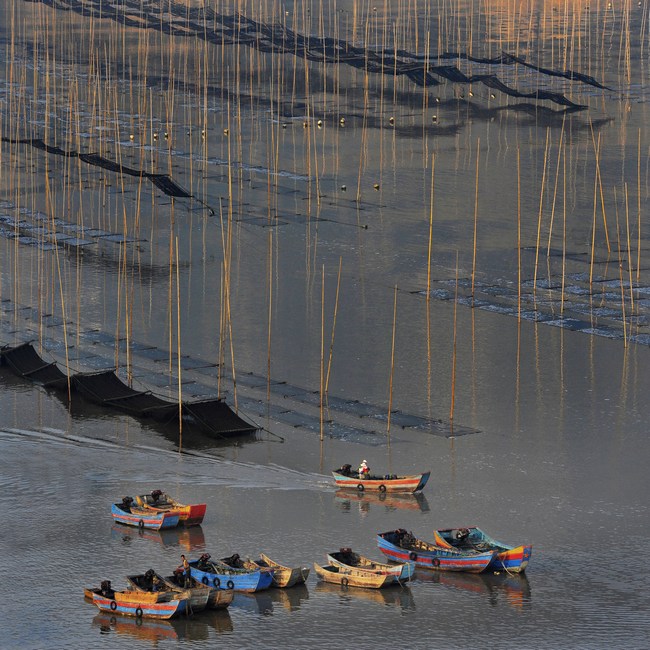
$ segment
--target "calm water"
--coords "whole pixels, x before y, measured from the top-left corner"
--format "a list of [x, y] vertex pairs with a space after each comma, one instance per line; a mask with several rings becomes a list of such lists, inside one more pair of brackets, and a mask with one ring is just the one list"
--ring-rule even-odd
[[[167, 375], [169, 395], [178, 384], [175, 366], [136, 355], [134, 343], [217, 363], [242, 378], [236, 394], [231, 381], [184, 372], [183, 397], [199, 396], [201, 386], [258, 407], [254, 420], [270, 431], [229, 445], [185, 431], [180, 454], [178, 434], [85, 404], [68, 411], [65, 398], [0, 372], [0, 512], [3, 517], [2, 648], [298, 647], [396, 644], [412, 647], [579, 648], [647, 648], [650, 571], [639, 557], [648, 535], [647, 417], [650, 268], [646, 203], [648, 197], [647, 6], [532, 1], [519, 3], [429, 2], [399, 11], [347, 2], [299, 7], [237, 7], [245, 15], [307, 33], [394, 47], [423, 53], [429, 31], [432, 52], [471, 50], [478, 57], [513, 51], [542, 66], [593, 75], [608, 91], [520, 67], [450, 62], [469, 74], [491, 73], [525, 93], [540, 88], [565, 94], [588, 110], [564, 113], [557, 104], [509, 98], [482, 85], [441, 84], [424, 92], [407, 78], [366, 74], [349, 66], [312, 64], [239, 46], [224, 46], [54, 10], [39, 3], [0, 3], [0, 122], [3, 138], [39, 138], [62, 149], [95, 152], [137, 169], [166, 173], [215, 211], [188, 199], [171, 200], [148, 183], [26, 146], [2, 142], [0, 161], [0, 215], [4, 229], [31, 227], [36, 244], [0, 236], [0, 342], [11, 345], [30, 337], [62, 365], [64, 336], [72, 347], [67, 363], [73, 371], [94, 370], [87, 349], [131, 372], [137, 386]], [[82, 588], [108, 578], [120, 586], [129, 572], [174, 569], [182, 554], [255, 555], [261, 551], [287, 564], [310, 565], [343, 545], [378, 558], [375, 534], [399, 526], [429, 540], [433, 528], [475, 524], [505, 542], [535, 545], [527, 576], [420, 573], [408, 588], [376, 592], [328, 587], [311, 576], [305, 588], [237, 597], [229, 611], [165, 624], [110, 619], [83, 601]], [[141, 534], [110, 522], [111, 502], [162, 487], [182, 500], [208, 502], [207, 520], [198, 529]], [[364, 458], [379, 472], [433, 471], [430, 483], [418, 499], [337, 493], [328, 470]], [[270, 401], [244, 381], [245, 373], [313, 391], [311, 416], [317, 420], [322, 356], [326, 369], [331, 346], [330, 395], [361, 404], [350, 416], [327, 412], [323, 440], [300, 419], [309, 409], [273, 392]], [[442, 420], [445, 426], [426, 432], [385, 422], [390, 403], [400, 413]], [[82, 334], [93, 329], [124, 340], [119, 349], [85, 343]], [[49, 249], [52, 232], [74, 234], [92, 244]], [[447, 436], [452, 396], [457, 430], [470, 435]], [[539, 322], [517, 317], [520, 284], [522, 313], [537, 309]], [[47, 320], [49, 314], [68, 320], [66, 329]], [[351, 436], [342, 421], [367, 431]], [[430, 269], [432, 300], [424, 299]], [[474, 277], [476, 308], [469, 307]]]

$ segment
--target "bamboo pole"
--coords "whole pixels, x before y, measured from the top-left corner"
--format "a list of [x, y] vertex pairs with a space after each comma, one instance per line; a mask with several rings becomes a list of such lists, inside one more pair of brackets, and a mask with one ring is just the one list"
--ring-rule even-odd
[[534, 270], [533, 287], [533, 298], [536, 299], [536, 291], [538, 270], [539, 252], [541, 233], [541, 227], [543, 211], [543, 202], [545, 189], [546, 179], [547, 162], [549, 145], [549, 134], [550, 130], [547, 126], [544, 160], [544, 163], [540, 194], [537, 230], [536, 249]]
[[475, 280], [476, 262], [477, 240], [478, 201], [479, 187], [479, 174], [480, 152], [480, 138], [478, 138], [477, 143], [476, 171], [475, 184], [474, 220], [473, 237], [473, 253], [472, 264], [471, 289], [472, 307], [474, 307], [474, 296]]
[[339, 268], [338, 272], [334, 311], [333, 318], [332, 330], [328, 361], [325, 385], [325, 395], [327, 398], [329, 386], [329, 381], [332, 362], [334, 340], [338, 309], [339, 295], [341, 278], [342, 264], [342, 256], [339, 259]]
[[426, 297], [427, 305], [430, 299], [431, 281], [431, 268], [432, 246], [433, 217], [434, 203], [434, 180], [435, 158], [435, 154], [432, 154], [431, 161], [431, 192], [430, 203], [429, 226], [428, 254], [427, 259], [427, 290]]
[[391, 361], [389, 383], [389, 399], [387, 421], [387, 434], [390, 440], [391, 411], [392, 411], [393, 386], [394, 364], [396, 331], [397, 309], [397, 295], [398, 287], [396, 283], [394, 290], [394, 302], [393, 325], [392, 332], [391, 355]]
[[455, 276], [456, 280], [455, 285], [454, 310], [453, 315], [453, 334], [452, 357], [451, 395], [450, 413], [449, 418], [453, 428], [453, 424], [455, 405], [455, 390], [456, 368], [457, 316], [458, 292], [458, 250], [456, 253], [456, 272]]
[[518, 321], [521, 322], [521, 282], [522, 278], [521, 261], [521, 181], [520, 158], [520, 150], [518, 146], [517, 151], [517, 250], [518, 284]]
[[177, 316], [176, 320], [177, 330], [177, 363], [178, 385], [178, 403], [179, 425], [179, 453], [182, 449], [182, 433], [183, 429], [182, 422], [182, 375], [181, 352], [181, 319], [180, 296], [179, 265], [178, 238], [176, 235], [175, 240], [175, 252], [176, 290]]
[[322, 441], [324, 437], [324, 301], [325, 303], [324, 292], [325, 281], [324, 272], [324, 263], [322, 267], [321, 296], [321, 338], [320, 361], [320, 440]]

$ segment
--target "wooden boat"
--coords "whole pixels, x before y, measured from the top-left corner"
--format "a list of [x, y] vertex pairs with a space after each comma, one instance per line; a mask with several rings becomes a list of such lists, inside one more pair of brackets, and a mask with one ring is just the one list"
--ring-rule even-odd
[[[171, 598], [170, 593], [134, 591], [133, 590], [117, 591], [110, 588], [110, 581], [105, 581], [100, 588], [88, 588], [84, 590], [84, 595], [91, 598], [92, 602], [97, 606], [100, 611], [139, 618], [148, 618], [167, 619], [187, 611], [189, 598]], [[104, 586], [108, 582], [108, 589]]]
[[362, 479], [352, 470], [350, 465], [348, 464], [332, 472], [336, 485], [342, 488], [353, 489], [360, 491], [369, 490], [383, 492], [409, 492], [411, 493], [422, 490], [425, 486], [430, 476], [430, 471], [421, 474], [400, 476], [396, 475], [390, 475], [378, 476], [370, 475]]
[[492, 538], [479, 528], [475, 527], [466, 527], [462, 528], [455, 528], [434, 530], [434, 542], [444, 548], [452, 548], [464, 551], [476, 551], [480, 552], [493, 550], [497, 552], [491, 564], [488, 568], [494, 570], [504, 570], [511, 573], [519, 573], [524, 571], [528, 565], [532, 552], [532, 545], [511, 546], [498, 541]]
[[179, 522], [179, 515], [173, 511], [167, 512], [156, 512], [132, 505], [133, 501], [132, 497], [125, 497], [121, 503], [113, 504], [111, 510], [114, 520], [122, 524], [139, 527], [141, 529], [152, 529], [157, 530], [177, 527]]
[[189, 562], [192, 577], [207, 585], [221, 589], [232, 589], [250, 593], [268, 588], [272, 583], [273, 572], [270, 570], [264, 571], [260, 569], [254, 570], [244, 568], [234, 567], [218, 560], [212, 560], [209, 554], [204, 554], [197, 560], [193, 560]]
[[393, 575], [379, 574], [369, 571], [332, 565], [321, 566], [314, 562], [314, 568], [316, 573], [321, 580], [346, 587], [350, 586], [355, 587], [372, 588], [376, 589], [396, 584], [396, 577]]
[[404, 529], [399, 529], [378, 534], [377, 538], [379, 549], [393, 562], [404, 562], [408, 560], [415, 562], [417, 567], [445, 571], [465, 571], [473, 573], [479, 573], [486, 570], [496, 555], [496, 551], [478, 552], [465, 552], [451, 548], [446, 548], [418, 539]]
[[192, 526], [201, 524], [204, 518], [206, 510], [206, 504], [194, 504], [188, 505], [180, 503], [157, 488], [149, 494], [136, 496], [136, 502], [138, 506], [147, 510], [155, 512], [177, 512], [180, 517], [180, 523], [186, 526]]
[[409, 560], [403, 564], [389, 564], [377, 562], [354, 552], [349, 548], [342, 548], [337, 552], [331, 553], [326, 556], [329, 564], [346, 568], [356, 568], [374, 572], [380, 574], [396, 576], [397, 580], [401, 582], [411, 579], [415, 571], [415, 562]]
[[272, 560], [266, 555], [261, 553], [259, 559], [255, 560], [243, 560], [245, 568], [267, 570], [273, 570], [273, 586], [280, 588], [288, 588], [305, 582], [310, 572], [309, 567], [289, 567], [278, 563]]
[[208, 592], [208, 597], [206, 609], [225, 609], [231, 604], [234, 596], [234, 590], [216, 588], [205, 584], [190, 575], [187, 579], [178, 571], [171, 576], [164, 577], [164, 580], [174, 586], [181, 589], [201, 589]]
[[191, 612], [201, 611], [206, 608], [210, 594], [210, 589], [201, 583], [200, 586], [183, 588], [161, 576], [151, 569], [144, 574], [126, 576], [130, 587], [136, 591], [149, 592], [167, 592], [173, 594], [177, 598], [189, 598], [189, 602], [188, 607]]

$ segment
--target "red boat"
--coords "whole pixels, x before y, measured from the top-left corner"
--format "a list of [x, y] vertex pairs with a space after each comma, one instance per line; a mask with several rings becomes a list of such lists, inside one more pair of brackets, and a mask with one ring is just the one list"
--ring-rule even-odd
[[149, 494], [137, 496], [135, 501], [139, 507], [156, 512], [169, 512], [173, 511], [179, 514], [180, 524], [187, 526], [198, 525], [202, 523], [206, 510], [206, 504], [196, 504], [188, 505], [182, 504], [160, 490], [156, 489]]
[[367, 490], [383, 492], [407, 492], [412, 493], [423, 489], [429, 479], [430, 471], [421, 474], [400, 476], [396, 475], [386, 475], [382, 476], [372, 475], [368, 475], [363, 478], [359, 478], [357, 473], [353, 472], [350, 465], [345, 465], [337, 470], [332, 472], [337, 486], [342, 488], [355, 489], [361, 492]]

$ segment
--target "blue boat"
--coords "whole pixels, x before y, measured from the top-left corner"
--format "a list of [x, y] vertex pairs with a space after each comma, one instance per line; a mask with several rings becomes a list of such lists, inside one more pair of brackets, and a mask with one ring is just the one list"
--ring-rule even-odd
[[162, 512], [148, 511], [132, 505], [133, 501], [132, 497], [125, 497], [121, 503], [112, 505], [111, 512], [114, 520], [122, 524], [139, 527], [141, 529], [151, 529], [158, 530], [177, 527], [180, 520], [180, 513], [174, 511]]
[[479, 573], [486, 570], [496, 556], [497, 552], [493, 550], [481, 553], [477, 552], [464, 552], [451, 548], [446, 548], [418, 539], [404, 529], [399, 529], [378, 534], [377, 539], [379, 548], [391, 561], [402, 563], [409, 561], [415, 562], [416, 567], [436, 570], [451, 571], [462, 571], [474, 573]]
[[256, 570], [232, 567], [220, 560], [212, 560], [210, 554], [204, 554], [197, 560], [193, 560], [189, 562], [192, 577], [200, 581], [204, 584], [213, 587], [251, 593], [269, 588], [272, 584], [273, 572], [260, 569]]
[[532, 545], [524, 545], [512, 546], [496, 540], [477, 527], [465, 527], [461, 528], [434, 530], [434, 540], [437, 545], [444, 547], [457, 549], [463, 551], [473, 550], [478, 551], [495, 550], [497, 554], [489, 568], [496, 571], [505, 570], [509, 573], [519, 573], [524, 572], [530, 560], [532, 553]]

